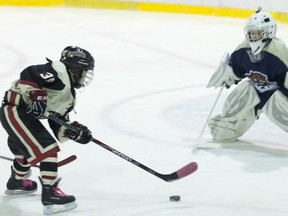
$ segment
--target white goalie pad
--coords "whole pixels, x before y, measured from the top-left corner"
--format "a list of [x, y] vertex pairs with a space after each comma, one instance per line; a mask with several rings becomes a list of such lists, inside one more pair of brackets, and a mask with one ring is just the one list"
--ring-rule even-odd
[[288, 72], [286, 72], [285, 81], [284, 79], [284, 84], [285, 88], [287, 88], [288, 90]]
[[260, 101], [256, 91], [249, 81], [244, 81], [236, 88], [232, 92], [228, 97], [225, 102], [223, 109], [223, 113], [214, 117], [209, 120], [208, 124], [214, 141], [219, 142], [230, 142], [234, 141], [239, 137], [243, 135], [251, 126], [257, 118], [254, 108]]
[[260, 101], [260, 99], [257, 93], [257, 92], [249, 80], [245, 80], [247, 81], [242, 81], [231, 93], [227, 98], [224, 104], [223, 110], [223, 114], [226, 116], [235, 116], [245, 112], [253, 107], [254, 110], [254, 108]]
[[278, 90], [277, 90], [270, 98], [265, 105], [263, 109], [264, 113], [267, 115], [270, 120], [284, 130], [288, 132], [288, 98], [282, 93]]

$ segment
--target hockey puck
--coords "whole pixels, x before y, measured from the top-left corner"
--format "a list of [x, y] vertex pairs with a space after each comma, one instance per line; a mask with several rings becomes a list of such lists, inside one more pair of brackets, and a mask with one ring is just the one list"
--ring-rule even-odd
[[176, 200], [176, 202], [180, 201], [180, 196], [178, 195], [174, 195], [169, 197], [170, 201], [175, 202]]

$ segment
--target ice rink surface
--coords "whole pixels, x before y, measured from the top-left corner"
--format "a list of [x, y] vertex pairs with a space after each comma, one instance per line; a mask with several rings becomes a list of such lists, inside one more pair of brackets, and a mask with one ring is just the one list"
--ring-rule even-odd
[[[70, 141], [61, 145], [60, 160], [74, 153], [79, 158], [69, 165], [59, 168], [59, 176], [63, 177], [60, 186], [63, 191], [76, 196], [78, 208], [72, 211], [58, 215], [103, 216], [232, 216], [286, 216], [288, 212], [288, 169], [287, 134], [270, 122], [264, 114], [238, 142], [232, 144], [218, 145], [211, 143], [211, 137], [207, 127], [200, 142], [200, 147], [209, 144], [213, 147], [190, 152], [200, 133], [220, 89], [207, 89], [206, 84], [218, 65], [222, 55], [226, 51], [231, 52], [244, 39], [243, 28], [246, 20], [214, 17], [161, 13], [67, 8], [18, 8], [0, 7], [0, 13], [0, 88], [2, 96], [9, 87], [12, 81], [18, 78], [20, 71], [29, 65], [46, 63], [45, 57], [58, 60], [62, 49], [70, 45], [77, 45], [86, 49], [92, 53], [96, 61], [95, 76], [92, 84], [78, 94], [78, 101], [75, 111], [71, 113], [71, 120], [76, 120], [88, 126], [96, 138], [160, 173], [171, 173], [190, 162], [195, 160], [199, 165], [198, 172], [178, 181], [168, 183], [135, 166], [93, 143], [84, 146]], [[0, 160], [0, 216], [42, 216], [42, 205], [40, 201], [40, 189], [35, 195], [11, 197], [4, 195], [6, 181], [10, 175], [10, 161]], [[0, 155], [12, 157], [6, 144], [7, 134], [2, 128], [0, 132], [1, 140]], [[288, 25], [278, 24], [278, 36], [288, 42]], [[233, 88], [223, 91], [213, 113], [219, 113], [224, 100]], [[170, 195], [181, 195], [181, 202], [169, 202]], [[32, 178], [38, 181], [39, 171], [34, 167]]]

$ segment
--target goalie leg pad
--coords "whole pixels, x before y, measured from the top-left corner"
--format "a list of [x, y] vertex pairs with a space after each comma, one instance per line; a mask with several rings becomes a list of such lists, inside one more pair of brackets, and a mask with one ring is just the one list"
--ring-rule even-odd
[[265, 105], [263, 109], [264, 113], [267, 115], [270, 120], [285, 131], [287, 131], [288, 133], [288, 98], [282, 93], [278, 90], [270, 97], [270, 98]]
[[226, 100], [224, 104], [223, 110], [223, 114], [218, 115], [210, 119], [208, 123], [209, 128], [215, 142], [230, 142], [234, 141], [241, 136], [250, 128], [257, 118], [254, 108], [260, 101], [256, 91], [249, 81], [245, 81], [233, 90]]
[[215, 142], [231, 142], [235, 141], [238, 137], [242, 136], [253, 124], [256, 120], [257, 119], [255, 115], [254, 109], [251, 109], [251, 110], [244, 113], [243, 112], [241, 116], [230, 117], [226, 117], [222, 115], [218, 115], [213, 118], [209, 120], [208, 124], [211, 133]]
[[249, 111], [252, 107], [254, 108], [260, 101], [260, 99], [257, 93], [252, 84], [248, 81], [244, 81], [235, 88], [227, 98], [224, 104], [223, 111], [223, 115], [228, 116], [234, 116], [239, 114], [240, 113], [245, 113], [248, 109]]

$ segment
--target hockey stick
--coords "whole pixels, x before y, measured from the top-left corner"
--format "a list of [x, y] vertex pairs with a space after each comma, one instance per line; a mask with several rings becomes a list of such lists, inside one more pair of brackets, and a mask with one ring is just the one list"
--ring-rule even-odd
[[204, 124], [200, 133], [196, 141], [196, 143], [193, 147], [192, 151], [196, 150], [200, 145], [200, 141], [203, 135], [204, 131], [205, 130], [211, 116], [221, 95], [223, 91], [224, 87], [224, 85], [222, 85], [217, 96], [213, 105], [207, 117], [205, 124]]
[[93, 137], [92, 142], [93, 142], [109, 151], [127, 161], [135, 165], [157, 177], [160, 178], [165, 181], [169, 182], [177, 180], [186, 176], [196, 171], [198, 167], [197, 163], [196, 162], [192, 162], [183, 167], [176, 171], [170, 174], [162, 174], [155, 171], [139, 162], [122, 153], [117, 150], [113, 148], [94, 138]]
[[[58, 162], [58, 167], [64, 166], [65, 165], [77, 159], [77, 156], [76, 155], [72, 155]], [[11, 161], [15, 160], [11, 158], [6, 156], [1, 156], [0, 154], [0, 158], [3, 159]], [[37, 165], [33, 165], [33, 167], [38, 167], [38, 168], [41, 166]]]
[[[189, 175], [196, 171], [198, 167], [198, 165], [196, 162], [192, 162], [188, 164], [174, 172], [170, 174], [162, 174], [155, 171], [139, 162], [124, 154], [113, 148], [98, 140], [94, 138], [93, 137], [91, 141], [103, 148], [109, 151], [123, 159], [142, 169], [159, 178], [167, 182], [171, 182], [180, 179]], [[50, 119], [72, 131], [77, 132], [79, 131], [79, 129], [69, 124], [56, 116], [52, 114], [51, 114], [46, 117]]]

